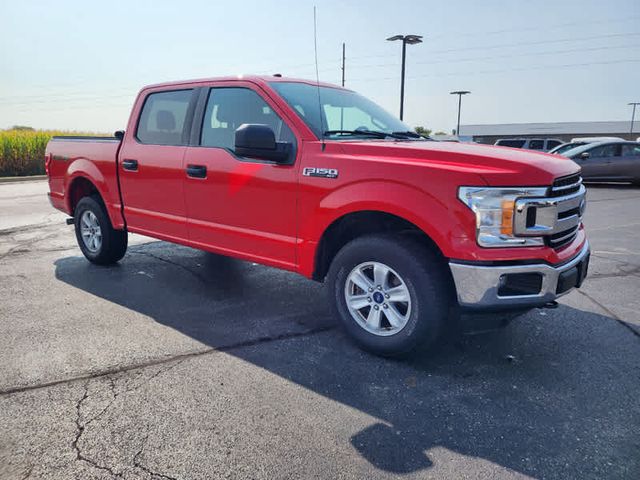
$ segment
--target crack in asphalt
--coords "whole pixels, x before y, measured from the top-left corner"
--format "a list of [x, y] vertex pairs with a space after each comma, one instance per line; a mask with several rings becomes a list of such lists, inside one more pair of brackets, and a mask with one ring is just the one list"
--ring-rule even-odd
[[629, 276], [638, 276], [640, 273], [640, 266], [634, 266], [629, 270], [623, 270], [624, 265], [628, 265], [631, 266], [631, 264], [621, 262], [617, 267], [619, 271], [618, 273], [613, 273], [591, 274], [587, 277], [590, 279], [620, 278], [622, 278]]
[[623, 320], [617, 315], [602, 303], [598, 301], [588, 294], [580, 289], [576, 289], [577, 292], [585, 297], [602, 309], [606, 313], [629, 331], [636, 337], [640, 338], [640, 332], [636, 331], [633, 327]]
[[201, 350], [184, 353], [164, 358], [129, 365], [121, 367], [108, 369], [89, 374], [32, 385], [10, 387], [0, 391], [0, 396], [2, 396], [45, 388], [85, 380], [89, 380], [107, 376], [165, 364], [185, 360], [210, 354], [222, 353], [241, 348], [285, 340], [306, 337], [330, 331], [335, 330], [336, 326], [325, 326], [300, 332], [285, 333], [277, 335], [259, 337], [255, 339], [246, 340], [233, 344], [217, 347], [212, 347]]
[[84, 455], [81, 450], [79, 444], [80, 439], [85, 430], [86, 422], [81, 422], [82, 416], [81, 410], [82, 405], [89, 396], [88, 391], [90, 380], [87, 380], [84, 386], [84, 391], [82, 396], [75, 405], [76, 413], [75, 423], [76, 427], [76, 433], [71, 445], [75, 452], [77, 461], [82, 461], [97, 469], [107, 472], [112, 476], [116, 478], [123, 478], [122, 473], [116, 472], [111, 468], [100, 464]]
[[151, 470], [150, 468], [144, 465], [139, 461], [139, 457], [143, 454], [146, 444], [148, 440], [148, 434], [144, 439], [141, 447], [139, 451], [134, 455], [133, 462], [134, 467], [138, 468], [142, 470], [153, 477], [157, 477], [168, 480], [178, 480], [178, 478], [174, 477]]
[[[92, 379], [87, 379], [84, 386], [83, 395], [75, 405], [76, 413], [75, 423], [76, 427], [76, 433], [71, 445], [76, 454], [76, 460], [83, 461], [100, 470], [107, 472], [116, 478], [123, 478], [123, 472], [117, 472], [112, 468], [108, 466], [102, 465], [83, 454], [80, 445], [80, 440], [89, 425], [104, 415], [121, 395], [137, 391], [141, 387], [160, 375], [169, 371], [182, 363], [185, 359], [174, 362], [167, 368], [160, 369], [152, 375], [132, 388], [128, 388], [121, 392], [116, 391], [116, 383], [111, 374], [106, 376], [108, 382], [112, 397], [111, 401], [97, 414], [90, 418], [82, 421], [82, 406], [89, 397], [89, 385]], [[154, 472], [138, 462], [138, 458], [144, 448], [148, 435], [140, 451], [134, 456], [133, 465], [154, 476], [171, 480], [178, 480], [173, 477]]]

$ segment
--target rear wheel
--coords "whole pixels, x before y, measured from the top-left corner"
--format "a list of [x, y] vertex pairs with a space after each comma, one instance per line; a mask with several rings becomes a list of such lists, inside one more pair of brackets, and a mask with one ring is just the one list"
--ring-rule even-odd
[[419, 348], [427, 349], [440, 338], [447, 320], [451, 303], [451, 283], [445, 272], [445, 265], [440, 257], [413, 239], [395, 235], [373, 235], [356, 239], [342, 248], [333, 261], [329, 270], [327, 282], [334, 311], [351, 337], [363, 348], [376, 354], [386, 356], [397, 356], [407, 354]]
[[76, 207], [74, 214], [75, 231], [78, 244], [85, 257], [93, 263], [103, 265], [116, 263], [125, 255], [128, 243], [127, 232], [122, 230], [115, 230], [112, 226], [101, 199], [95, 196], [81, 198]]

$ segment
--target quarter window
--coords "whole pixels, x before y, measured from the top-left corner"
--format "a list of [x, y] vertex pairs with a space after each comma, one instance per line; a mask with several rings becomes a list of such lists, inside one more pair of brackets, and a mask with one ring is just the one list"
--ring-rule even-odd
[[166, 145], [185, 145], [185, 124], [189, 105], [192, 95], [192, 90], [182, 90], [153, 93], [146, 98], [140, 117], [136, 134], [139, 141], [145, 144]]
[[243, 124], [261, 124], [269, 126], [275, 133], [276, 141], [295, 143], [295, 136], [287, 125], [273, 110], [260, 95], [248, 88], [223, 87], [211, 89], [209, 94], [202, 126], [201, 141], [201, 146], [219, 147], [233, 150], [235, 143], [235, 130]]
[[544, 146], [544, 140], [530, 140], [528, 148], [534, 150], [543, 150]]

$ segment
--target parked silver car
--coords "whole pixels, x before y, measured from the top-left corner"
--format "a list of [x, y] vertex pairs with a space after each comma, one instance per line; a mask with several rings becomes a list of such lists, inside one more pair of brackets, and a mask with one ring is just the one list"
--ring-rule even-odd
[[572, 159], [582, 167], [582, 176], [584, 180], [600, 181], [630, 182], [640, 186], [640, 142], [619, 141], [617, 142], [598, 142], [576, 147], [562, 153], [562, 155]]

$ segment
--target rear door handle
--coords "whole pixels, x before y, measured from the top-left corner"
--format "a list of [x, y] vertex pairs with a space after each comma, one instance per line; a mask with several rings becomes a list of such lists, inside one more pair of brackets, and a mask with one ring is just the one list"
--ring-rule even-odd
[[133, 171], [137, 171], [138, 169], [138, 161], [136, 160], [131, 159], [127, 159], [122, 161], [122, 167], [124, 170]]
[[188, 165], [186, 170], [187, 174], [189, 177], [198, 178], [206, 178], [207, 173], [207, 169], [206, 166], [202, 165]]

